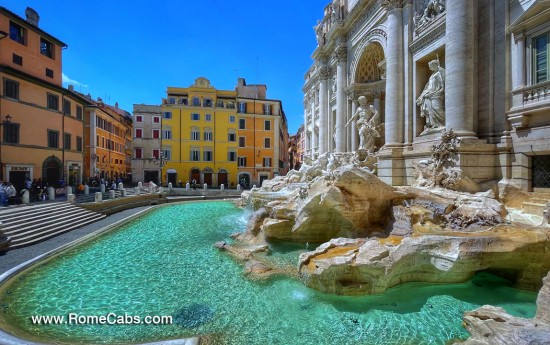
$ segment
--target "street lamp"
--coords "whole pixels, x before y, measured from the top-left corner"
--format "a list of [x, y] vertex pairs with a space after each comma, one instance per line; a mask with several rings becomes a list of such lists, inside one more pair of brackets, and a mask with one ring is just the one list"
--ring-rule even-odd
[[[3, 130], [1, 130], [3, 126], [10, 123], [12, 118], [11, 115], [7, 114], [5, 117], [5, 120], [2, 120], [1, 124], [0, 122], [0, 181], [3, 181], [3, 171], [2, 152], [2, 143], [4, 139], [2, 136]], [[1, 31], [0, 33], [1, 35]]]
[[160, 176], [160, 184], [162, 187], [162, 168], [167, 164], [167, 160], [164, 155], [164, 152], [161, 151], [159, 157], [153, 159], [153, 163], [154, 165], [158, 165], [161, 169]]

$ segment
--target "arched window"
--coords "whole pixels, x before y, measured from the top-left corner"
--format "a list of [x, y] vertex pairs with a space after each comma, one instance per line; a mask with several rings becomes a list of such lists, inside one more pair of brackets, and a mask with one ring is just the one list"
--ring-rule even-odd
[[384, 53], [382, 47], [377, 43], [372, 43], [367, 46], [362, 54], [357, 67], [356, 77], [355, 79], [356, 83], [369, 83], [381, 80], [381, 74], [378, 65], [384, 58]]

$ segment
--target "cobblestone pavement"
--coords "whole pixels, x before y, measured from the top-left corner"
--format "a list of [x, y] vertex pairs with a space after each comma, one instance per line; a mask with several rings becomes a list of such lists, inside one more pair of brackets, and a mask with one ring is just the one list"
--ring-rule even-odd
[[9, 250], [10, 251], [0, 253], [0, 275], [10, 269], [35, 257], [78, 239], [84, 236], [120, 220], [137, 213], [149, 207], [149, 206], [145, 207], [139, 207], [119, 212], [102, 219], [98, 221], [41, 242], [30, 246]]

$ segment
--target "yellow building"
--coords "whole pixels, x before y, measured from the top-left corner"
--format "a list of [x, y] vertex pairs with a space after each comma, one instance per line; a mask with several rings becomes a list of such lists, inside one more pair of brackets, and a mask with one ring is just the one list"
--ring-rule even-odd
[[0, 7], [0, 118], [1, 122], [0, 145], [0, 180], [10, 181], [18, 190], [25, 188], [25, 179], [40, 179], [53, 187], [64, 181], [74, 185], [81, 182], [83, 171], [83, 157], [84, 125], [83, 110], [87, 103], [85, 99], [62, 87], [62, 51], [67, 45], [38, 27], [38, 15], [34, 10], [27, 8], [25, 20], [5, 8]]
[[206, 184], [210, 187], [217, 187], [222, 185], [235, 188], [237, 181], [237, 117], [235, 105], [236, 97], [236, 91], [216, 90], [207, 78], [199, 77], [189, 88], [167, 87], [167, 96], [162, 105], [162, 118], [161, 151], [167, 162], [162, 171], [162, 184], [170, 182], [175, 186], [181, 181], [183, 185], [194, 180], [201, 185]]

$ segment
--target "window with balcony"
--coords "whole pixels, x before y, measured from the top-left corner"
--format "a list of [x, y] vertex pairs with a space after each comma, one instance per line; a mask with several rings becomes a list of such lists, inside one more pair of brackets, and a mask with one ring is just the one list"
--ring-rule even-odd
[[19, 83], [15, 81], [8, 79], [4, 79], [4, 96], [10, 98], [15, 99], [19, 99]]
[[10, 39], [24, 45], [26, 44], [26, 29], [19, 25], [15, 23], [10, 21], [10, 30], [9, 35]]
[[54, 59], [54, 44], [48, 41], [43, 38], [41, 38], [40, 41], [40, 53], [43, 55], [52, 59]]
[[549, 43], [550, 33], [548, 32], [544, 34], [533, 38], [533, 45], [534, 49], [533, 56], [533, 83], [536, 84], [544, 82], [550, 80], [550, 63], [548, 58], [550, 54], [549, 53], [550, 47]]

